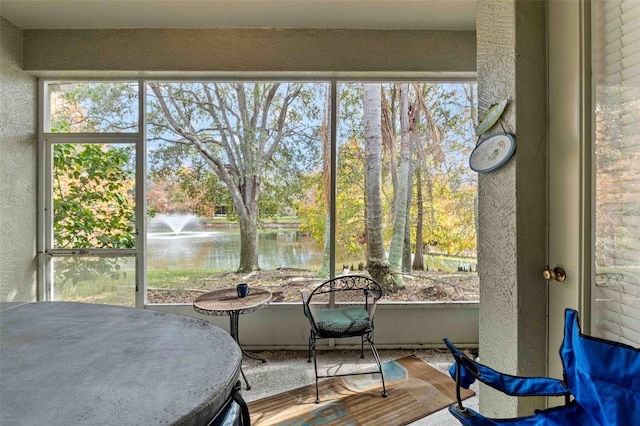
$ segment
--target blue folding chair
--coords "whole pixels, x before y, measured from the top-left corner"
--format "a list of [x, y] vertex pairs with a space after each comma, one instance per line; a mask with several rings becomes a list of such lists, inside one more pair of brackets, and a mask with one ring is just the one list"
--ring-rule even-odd
[[[456, 361], [449, 370], [450, 375], [456, 380], [457, 402], [449, 407], [450, 413], [464, 425], [474, 426], [495, 425], [622, 425], [640, 425], [640, 350], [627, 345], [585, 335], [581, 333], [578, 315], [575, 310], [567, 309], [565, 313], [564, 339], [559, 353], [564, 367], [563, 380], [543, 377], [528, 378], [502, 374], [467, 357], [445, 337], [444, 341]], [[530, 416], [506, 419], [494, 419], [486, 417], [463, 405], [460, 396], [460, 387], [468, 388], [476, 379], [508, 395], [515, 396], [565, 396], [565, 405], [537, 411]]]

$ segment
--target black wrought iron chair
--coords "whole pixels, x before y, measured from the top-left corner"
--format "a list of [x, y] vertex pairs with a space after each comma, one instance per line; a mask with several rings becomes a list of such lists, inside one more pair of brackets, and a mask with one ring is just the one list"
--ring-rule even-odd
[[381, 363], [373, 338], [374, 326], [373, 319], [377, 303], [384, 293], [380, 285], [369, 277], [357, 275], [347, 275], [338, 277], [325, 281], [310, 293], [308, 297], [303, 290], [302, 294], [304, 313], [310, 323], [311, 328], [309, 340], [309, 354], [308, 363], [313, 358], [316, 381], [316, 403], [320, 402], [319, 397], [318, 380], [322, 378], [369, 374], [373, 371], [326, 375], [319, 375], [316, 351], [316, 341], [320, 339], [337, 338], [361, 337], [361, 358], [364, 358], [364, 345], [365, 341], [369, 344], [377, 365], [377, 371], [372, 372], [380, 374], [382, 385], [382, 397], [387, 395]]

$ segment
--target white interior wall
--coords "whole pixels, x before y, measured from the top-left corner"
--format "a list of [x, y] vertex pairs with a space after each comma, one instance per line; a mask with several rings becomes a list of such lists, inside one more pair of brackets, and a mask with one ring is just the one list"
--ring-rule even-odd
[[34, 301], [36, 297], [36, 275], [37, 183], [37, 118], [36, 113], [37, 97], [36, 93], [37, 83], [36, 78], [23, 70], [22, 56], [23, 46], [23, 31], [4, 18], [0, 18], [0, 209], [0, 302]]

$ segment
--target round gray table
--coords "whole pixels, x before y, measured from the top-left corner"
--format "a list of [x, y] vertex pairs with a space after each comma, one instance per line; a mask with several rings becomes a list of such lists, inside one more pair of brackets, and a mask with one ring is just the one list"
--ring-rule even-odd
[[173, 314], [113, 306], [58, 302], [41, 302], [22, 304], [1, 304], [0, 309], [0, 424], [7, 425], [206, 425], [227, 403], [238, 380], [241, 362], [241, 353], [235, 341], [223, 330], [205, 321]]

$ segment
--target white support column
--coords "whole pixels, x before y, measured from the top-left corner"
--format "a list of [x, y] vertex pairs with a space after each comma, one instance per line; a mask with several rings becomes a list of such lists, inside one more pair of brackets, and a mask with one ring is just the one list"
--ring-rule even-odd
[[[478, 271], [480, 279], [480, 358], [483, 363], [510, 374], [523, 375], [544, 375], [546, 354], [546, 285], [541, 275], [545, 264], [546, 236], [546, 80], [545, 3], [514, 0], [478, 0], [477, 5], [478, 93], [480, 118], [494, 104], [508, 97], [512, 102], [503, 115], [503, 124], [506, 131], [516, 135], [516, 154], [502, 168], [479, 176], [478, 246]], [[507, 397], [483, 385], [480, 391], [480, 409], [483, 414], [498, 417], [507, 417], [530, 413], [533, 406], [545, 403], [540, 399]], [[498, 123], [483, 136], [504, 131]]]

